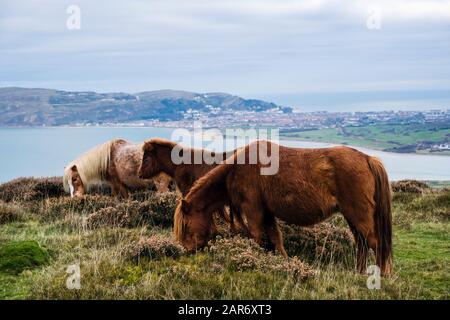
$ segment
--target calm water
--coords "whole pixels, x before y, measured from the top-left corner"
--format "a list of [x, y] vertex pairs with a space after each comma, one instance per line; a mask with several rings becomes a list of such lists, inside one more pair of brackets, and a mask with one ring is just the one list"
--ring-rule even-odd
[[[76, 157], [81, 153], [94, 146], [113, 138], [122, 138], [137, 142], [153, 137], [160, 137], [170, 139], [173, 129], [163, 128], [0, 128], [0, 183], [22, 176], [48, 176], [61, 175], [65, 164]], [[407, 154], [397, 154], [371, 150], [360, 149], [369, 154], [381, 158], [386, 166], [391, 180], [408, 179], [433, 180], [450, 180], [450, 157]], [[307, 147], [325, 147], [331, 145], [320, 143], [316, 143], [292, 141], [281, 141], [281, 144], [288, 146]]]

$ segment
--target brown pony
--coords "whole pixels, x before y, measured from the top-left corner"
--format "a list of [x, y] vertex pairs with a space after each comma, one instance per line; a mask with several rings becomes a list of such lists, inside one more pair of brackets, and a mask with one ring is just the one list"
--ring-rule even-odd
[[[390, 188], [386, 171], [379, 160], [349, 147], [339, 147], [316, 149], [290, 148], [277, 145], [273, 143], [257, 141], [247, 146], [223, 163], [198, 180], [187, 195], [180, 203], [175, 212], [174, 231], [175, 236], [189, 251], [194, 251], [205, 246], [210, 236], [211, 212], [227, 203], [246, 218], [249, 234], [260, 244], [264, 230], [274, 248], [286, 257], [281, 233], [275, 218], [294, 224], [305, 226], [316, 224], [330, 217], [335, 212], [340, 211], [348, 222], [357, 244], [357, 268], [359, 272], [366, 272], [368, 247], [375, 251], [377, 263], [383, 274], [391, 273], [392, 255], [391, 198]], [[260, 169], [268, 166], [263, 164], [260, 158], [253, 164], [249, 164], [249, 150], [256, 147], [263, 154], [269, 154], [273, 150], [279, 149], [279, 171], [272, 175], [261, 175]], [[238, 164], [237, 160], [241, 155], [246, 160], [244, 164]]]
[[152, 180], [145, 180], [138, 178], [137, 170], [140, 166], [142, 157], [142, 144], [133, 144], [121, 139], [115, 139], [97, 146], [88, 151], [78, 158], [67, 165], [64, 170], [63, 184], [66, 191], [71, 193], [71, 197], [80, 196], [88, 192], [91, 186], [106, 183], [110, 185], [113, 193], [111, 194], [127, 198], [129, 188], [138, 189], [145, 189], [155, 184], [159, 191], [167, 191], [170, 178], [162, 175]]
[[[159, 138], [154, 138], [143, 143], [143, 156], [138, 174], [141, 179], [148, 179], [163, 173], [171, 177], [182, 195], [186, 196], [195, 181], [196, 181], [218, 165], [217, 163], [208, 164], [203, 161], [203, 156], [205, 152], [210, 152], [203, 149], [185, 148], [174, 142]], [[175, 164], [172, 159], [172, 152], [176, 146], [182, 155], [191, 159], [191, 163], [185, 163]], [[216, 210], [227, 222], [230, 222], [233, 229], [235, 228], [234, 220], [235, 216], [231, 212], [228, 218], [225, 212], [223, 206]], [[235, 150], [226, 152], [218, 154], [212, 152], [211, 156], [219, 158], [221, 163], [235, 153]], [[238, 223], [243, 226], [240, 216], [236, 216]], [[202, 159], [201, 163], [193, 163], [195, 159]]]

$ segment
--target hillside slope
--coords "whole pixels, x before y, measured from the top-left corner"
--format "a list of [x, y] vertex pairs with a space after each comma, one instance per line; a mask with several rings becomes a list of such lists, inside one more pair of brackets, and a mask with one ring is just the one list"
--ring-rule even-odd
[[274, 109], [278, 109], [284, 112], [291, 112], [291, 108], [281, 107], [273, 103], [251, 99], [246, 99], [225, 93], [196, 93], [183, 91], [165, 90], [142, 92], [132, 94], [119, 92], [107, 93], [99, 93], [90, 91], [80, 92], [75, 92], [46, 89], [11, 88], [0, 88], [0, 126], [50, 126], [97, 123], [122, 123], [156, 119], [163, 121], [172, 120], [181, 120], [186, 112], [195, 111], [207, 113], [214, 110], [229, 111], [252, 111], [259, 112]]

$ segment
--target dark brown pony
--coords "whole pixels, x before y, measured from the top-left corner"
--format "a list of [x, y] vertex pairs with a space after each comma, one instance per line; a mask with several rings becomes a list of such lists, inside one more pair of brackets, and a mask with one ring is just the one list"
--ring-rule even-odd
[[[218, 163], [207, 164], [203, 161], [200, 163], [194, 163], [194, 159], [203, 159], [203, 154], [208, 151], [202, 149], [198, 149], [182, 147], [176, 143], [165, 139], [158, 138], [154, 138], [147, 141], [143, 144], [143, 156], [138, 174], [141, 179], [149, 179], [163, 173], [171, 177], [175, 182], [177, 187], [183, 196], [186, 196], [195, 181], [196, 181], [218, 165]], [[233, 230], [236, 226], [233, 218], [237, 218], [238, 223], [242, 228], [243, 224], [239, 216], [233, 215], [230, 210], [229, 218], [224, 210], [224, 205], [216, 210], [222, 218], [231, 224]], [[185, 163], [175, 164], [172, 159], [172, 152], [175, 147], [179, 148], [180, 155], [187, 156], [191, 159], [191, 163]], [[235, 153], [235, 150], [216, 154], [212, 153], [213, 157], [217, 156], [222, 161], [226, 159]]]
[[[256, 242], [261, 243], [264, 230], [272, 244], [281, 254], [286, 255], [281, 234], [275, 219], [276, 217], [289, 223], [305, 226], [316, 224], [330, 217], [333, 213], [340, 211], [348, 222], [357, 244], [357, 267], [359, 272], [366, 272], [368, 248], [375, 250], [377, 263], [383, 274], [391, 273], [392, 255], [391, 198], [390, 188], [386, 171], [379, 160], [349, 147], [339, 147], [315, 149], [290, 148], [276, 145], [270, 142], [257, 141], [245, 147], [220, 165], [198, 180], [187, 195], [180, 203], [175, 213], [174, 232], [176, 238], [190, 251], [194, 251], [205, 246], [210, 236], [211, 212], [227, 203], [246, 218], [248, 231]], [[261, 175], [260, 169], [264, 167], [259, 158], [256, 164], [249, 164], [249, 153], [250, 145], [268, 155], [275, 146], [279, 148], [279, 171], [273, 175]], [[245, 164], [236, 164], [241, 152], [244, 152]]]

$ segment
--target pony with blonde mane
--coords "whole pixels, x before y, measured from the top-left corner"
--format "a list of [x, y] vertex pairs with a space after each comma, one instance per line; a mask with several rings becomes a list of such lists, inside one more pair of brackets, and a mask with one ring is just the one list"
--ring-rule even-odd
[[65, 167], [64, 172], [63, 181], [64, 189], [73, 197], [80, 196], [88, 192], [92, 186], [106, 183], [110, 185], [113, 195], [127, 198], [129, 189], [145, 189], [155, 185], [159, 191], [167, 191], [170, 180], [167, 176], [161, 175], [152, 179], [140, 179], [138, 176], [138, 171], [142, 157], [142, 144], [134, 144], [122, 139], [114, 139], [97, 146], [86, 152], [76, 159], [72, 161]]
[[[282, 236], [276, 218], [283, 220], [288, 223], [304, 226], [313, 225], [327, 219], [339, 210], [346, 219], [354, 236], [357, 247], [357, 270], [365, 274], [369, 247], [375, 252], [377, 264], [383, 274], [390, 274], [392, 264], [392, 228], [390, 184], [385, 170], [380, 160], [348, 147], [340, 147], [313, 149], [284, 147], [268, 142], [257, 141], [252, 143], [209, 172], [198, 180], [177, 207], [174, 218], [174, 236], [189, 251], [195, 251], [205, 246], [210, 237], [210, 228], [212, 221], [212, 212], [227, 203], [246, 219], [249, 233], [256, 242], [262, 243], [263, 233], [267, 234], [273, 248], [286, 257]], [[263, 155], [278, 149], [278, 171], [271, 175], [261, 175], [261, 169], [268, 166], [259, 158], [256, 163], [249, 161], [251, 149], [258, 149]], [[246, 159], [244, 164], [235, 161], [241, 157]]]

